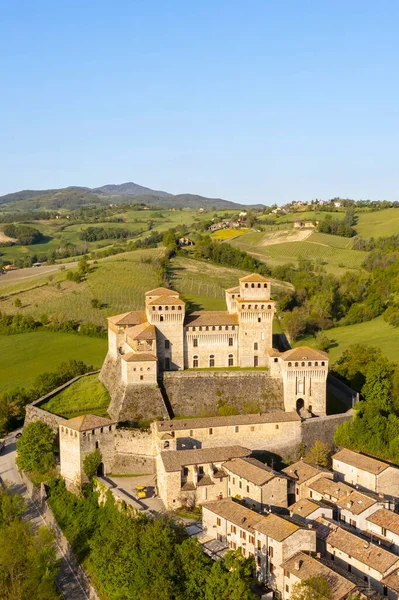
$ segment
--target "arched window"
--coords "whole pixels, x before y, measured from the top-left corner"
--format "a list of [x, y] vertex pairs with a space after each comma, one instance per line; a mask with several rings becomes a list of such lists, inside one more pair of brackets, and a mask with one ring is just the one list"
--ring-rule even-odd
[[235, 297], [234, 293], [232, 296], [232, 299], [236, 298]]
[[215, 331], [216, 327], [215, 329], [215, 326], [212, 326], [212, 331]]
[[272, 307], [271, 305], [268, 305], [268, 306], [269, 311]]
[[325, 362], [323, 362], [325, 361], [321, 362], [321, 366], [325, 366]]
[[228, 359], [228, 366], [230, 367], [234, 366], [234, 362], [233, 355], [231, 354], [229, 354]]
[[193, 368], [198, 368], [198, 363], [199, 365], [198, 359], [198, 355], [194, 355], [193, 358]]
[[245, 288], [248, 288], [248, 283], [245, 283]]
[[209, 360], [209, 367], [211, 368], [215, 366], [215, 364], [214, 355], [210, 355]]
[[261, 309], [263, 310], [264, 309], [264, 305], [261, 305]]
[[219, 328], [220, 332], [222, 330], [222, 326], [220, 324]]
[[251, 305], [249, 303], [248, 308], [249, 309], [251, 309]]
[[298, 367], [298, 362], [295, 362], [295, 367]]
[[154, 305], [152, 308], [152, 311], [155, 311], [156, 309], [156, 308]]
[[259, 282], [257, 287], [260, 288], [261, 288], [261, 284]]
[[292, 363], [290, 362], [288, 362], [288, 367], [292, 367]]
[[162, 309], [162, 307], [160, 306], [158, 306], [158, 310], [161, 311]]
[[255, 286], [253, 282], [251, 285], [251, 288], [254, 288]]
[[310, 362], [308, 362], [308, 367], [311, 367], [312, 365], [312, 363]]
[[168, 306], [165, 306], [165, 309], [166, 311], [170, 309], [169, 308]]
[[208, 331], [209, 329], [208, 325], [207, 327], [206, 325], [205, 330]]
[[242, 309], [244, 310], [245, 309], [245, 305], [242, 305]]
[[254, 344], [254, 350], [257, 351], [258, 349], [258, 344], [256, 341]]
[[302, 362], [301, 365], [303, 368], [305, 366], [305, 362]]
[[318, 362], [316, 360], [315, 365], [316, 366], [318, 366]]
[[174, 311], [176, 307], [174, 306], [172, 306], [172, 311]]
[[258, 309], [258, 305], [256, 305], [254, 307], [256, 311]]
[[267, 283], [265, 283], [264, 286], [264, 288], [267, 288]]
[[180, 306], [178, 306], [178, 310], [180, 310], [181, 312], [182, 308], [181, 306]]
[[160, 320], [161, 322], [164, 321], [164, 318], [161, 314], [160, 316]]

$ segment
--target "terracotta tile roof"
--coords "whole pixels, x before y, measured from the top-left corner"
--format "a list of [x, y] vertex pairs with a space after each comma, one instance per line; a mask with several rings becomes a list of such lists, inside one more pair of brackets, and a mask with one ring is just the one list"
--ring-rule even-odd
[[126, 336], [132, 339], [141, 340], [152, 340], [156, 339], [156, 331], [154, 326], [147, 322], [129, 328], [125, 330]]
[[266, 278], [259, 274], [253, 273], [251, 274], [243, 277], [238, 280], [241, 282], [269, 282], [269, 279]]
[[195, 485], [191, 482], [187, 482], [182, 486], [181, 490], [184, 491], [194, 491], [196, 489]]
[[[192, 430], [212, 427], [212, 428], [229, 426], [244, 425], [252, 425], [267, 423], [272, 423], [293, 422], [300, 421], [300, 418], [296, 412], [282, 412], [242, 415], [236, 415], [221, 417], [210, 417], [187, 419], [177, 419], [169, 421], [159, 421], [155, 422], [155, 426], [158, 432], [163, 431], [171, 431]], [[288, 474], [285, 468], [284, 470], [288, 475]]]
[[349, 495], [341, 498], [336, 504], [342, 509], [346, 509], [355, 515], [359, 515], [367, 509], [376, 504], [376, 500], [366, 494], [360, 492], [354, 489]]
[[156, 356], [150, 353], [133, 353], [133, 352], [121, 356], [121, 359], [125, 361], [126, 362], [142, 362], [155, 361], [157, 360]]
[[125, 313], [109, 317], [107, 320], [115, 325], [128, 325], [132, 326], [140, 324], [146, 322], [146, 316], [144, 311], [133, 311]]
[[210, 476], [209, 475], [205, 475], [199, 479], [197, 483], [197, 487], [201, 486], [214, 485], [215, 485]]
[[262, 533], [275, 540], [280, 542], [282, 541], [300, 529], [300, 526], [296, 524], [292, 521], [275, 514], [270, 514], [264, 518], [257, 524], [256, 529], [258, 532]]
[[354, 558], [363, 564], [368, 566], [382, 574], [383, 574], [395, 565], [399, 565], [399, 557], [384, 549], [380, 546], [371, 543], [345, 530], [340, 527], [336, 527], [336, 530], [332, 529], [326, 538], [326, 543], [333, 548], [337, 549]]
[[223, 468], [228, 471], [253, 483], [259, 486], [263, 485], [275, 477], [286, 477], [283, 475], [273, 470], [269, 467], [258, 460], [253, 458], [236, 458], [224, 463]]
[[393, 571], [380, 582], [384, 585], [385, 585], [391, 590], [397, 593], [399, 593], [399, 569], [396, 569]]
[[299, 552], [286, 561], [281, 565], [284, 569], [302, 581], [315, 576], [322, 576], [329, 583], [331, 590], [331, 600], [342, 600], [346, 598], [348, 594], [356, 590], [357, 587], [355, 583], [337, 573], [331, 568], [327, 566], [320, 561], [302, 552]]
[[379, 474], [390, 466], [389, 464], [378, 459], [344, 448], [332, 456], [333, 460], [341, 462], [357, 468], [363, 471], [371, 473], [375, 475]]
[[160, 287], [146, 292], [144, 296], [170, 296], [179, 297], [179, 293], [175, 291], [168, 288], [162, 287]]
[[192, 313], [186, 316], [184, 325], [185, 323], [185, 327], [214, 325], [217, 326], [234, 325], [238, 325], [238, 315], [229, 313], [225, 311], [202, 311], [197, 313]]
[[296, 361], [317, 360], [321, 360], [328, 361], [328, 354], [326, 353], [307, 346], [300, 346], [279, 354], [284, 361]]
[[177, 297], [168, 296], [164, 295], [166, 296], [160, 296], [149, 302], [148, 301], [148, 305], [152, 306], [153, 305], [185, 305], [185, 304], [181, 299]]
[[399, 514], [384, 508], [381, 508], [368, 517], [367, 516], [367, 520], [371, 523], [375, 524], [392, 532], [399, 535]]
[[323, 476], [308, 484], [307, 488], [320, 494], [324, 496], [324, 499], [335, 502], [336, 503], [340, 499], [346, 500], [351, 493], [353, 489], [345, 483], [340, 482], [336, 482], [329, 478]]
[[236, 286], [225, 290], [226, 292], [231, 293], [239, 293], [240, 291], [240, 286]]
[[329, 508], [327, 505], [317, 501], [308, 499], [309, 498], [304, 498], [288, 507], [288, 510], [294, 514], [305, 518], [321, 507]]
[[324, 473], [328, 473], [328, 470], [320, 467], [316, 467], [308, 463], [303, 460], [300, 460], [287, 467], [282, 470], [283, 473], [294, 479], [300, 484], [318, 475], [322, 476]]
[[257, 524], [260, 520], [265, 518], [259, 514], [243, 506], [231, 498], [227, 498], [203, 504], [203, 507], [209, 510], [213, 513], [227, 520], [231, 523], [238, 526], [243, 529], [250, 532], [254, 532]]
[[77, 431], [85, 431], [97, 428], [102, 427], [110, 426], [114, 422], [108, 419], [94, 415], [89, 414], [76, 417], [62, 422], [64, 426]]
[[239, 445], [222, 447], [187, 450], [166, 451], [159, 454], [163, 462], [164, 467], [167, 472], [173, 472], [181, 470], [183, 466], [212, 463], [222, 463], [232, 458], [245, 457], [251, 455], [251, 450], [240, 446]]

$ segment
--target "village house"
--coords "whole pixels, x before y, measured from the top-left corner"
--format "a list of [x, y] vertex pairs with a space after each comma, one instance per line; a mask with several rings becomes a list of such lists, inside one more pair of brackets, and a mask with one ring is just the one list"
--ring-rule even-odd
[[316, 540], [315, 531], [308, 527], [302, 527], [296, 524], [289, 519], [276, 514], [265, 516], [260, 515], [230, 498], [220, 501], [204, 504], [202, 522], [205, 536], [204, 540], [213, 538], [226, 543], [233, 551], [240, 547], [244, 557], [254, 556], [259, 578], [269, 584], [273, 589], [281, 591], [283, 588], [284, 574], [282, 563], [301, 550], [314, 552], [316, 547]]
[[391, 550], [396, 553], [399, 553], [399, 514], [385, 508], [380, 508], [375, 511], [366, 518], [368, 531], [377, 536], [379, 536], [392, 543]]
[[288, 507], [291, 516], [295, 521], [304, 525], [311, 523], [320, 517], [331, 519], [333, 518], [333, 507], [324, 502], [303, 498], [294, 504]]
[[386, 591], [386, 597], [390, 600], [398, 600], [399, 596], [399, 568], [393, 571], [381, 581]]
[[397, 503], [399, 494], [399, 469], [396, 467], [386, 462], [351, 450], [344, 448], [332, 456], [334, 474], [338, 479], [365, 491], [370, 491], [383, 494]]
[[227, 474], [222, 467], [224, 463], [235, 458], [242, 458], [250, 456], [252, 450], [239, 446], [225, 446], [225, 447], [190, 450], [167, 450], [159, 453], [156, 458], [156, 466], [158, 494], [163, 502], [166, 509], [175, 509], [183, 506], [192, 507], [210, 500], [225, 498], [227, 494]]
[[267, 507], [271, 510], [275, 507], [287, 507], [287, 494], [288, 478], [253, 458], [235, 458], [223, 464], [223, 468], [228, 476], [228, 497], [240, 497], [245, 505], [255, 510], [260, 511]]
[[339, 520], [360, 531], [366, 531], [368, 528], [368, 519], [379, 510], [384, 508], [385, 504], [389, 506], [389, 501], [384, 501], [383, 499], [366, 494], [356, 490], [352, 490], [350, 494], [343, 497], [336, 503], [339, 511]]
[[301, 499], [309, 497], [308, 490], [308, 486], [314, 481], [321, 477], [326, 477], [333, 478], [333, 474], [326, 469], [320, 467], [316, 467], [303, 460], [299, 460], [281, 471], [284, 473], [290, 478], [288, 488], [289, 500], [289, 504], [293, 504]]
[[361, 577], [373, 587], [380, 595], [387, 595], [387, 589], [382, 580], [399, 567], [399, 557], [378, 545], [364, 539], [344, 529], [333, 522], [320, 518], [315, 523], [318, 545], [327, 556], [337, 565], [345, 568], [349, 572]]
[[336, 519], [338, 516], [338, 511], [336, 508], [337, 503], [341, 498], [346, 497], [352, 492], [352, 488], [341, 482], [334, 481], [331, 477], [326, 477], [324, 475], [310, 482], [306, 482], [305, 487], [307, 490], [307, 496], [311, 499], [322, 501], [326, 501], [336, 506], [335, 507], [334, 514]]
[[343, 571], [338, 573], [336, 564], [325, 559], [323, 561], [303, 552], [299, 552], [281, 564], [284, 571], [284, 577], [282, 591], [282, 600], [289, 600], [292, 592], [293, 586], [312, 577], [322, 577], [329, 584], [331, 592], [330, 600], [346, 600], [350, 594], [361, 593], [364, 583], [352, 576], [351, 578]]

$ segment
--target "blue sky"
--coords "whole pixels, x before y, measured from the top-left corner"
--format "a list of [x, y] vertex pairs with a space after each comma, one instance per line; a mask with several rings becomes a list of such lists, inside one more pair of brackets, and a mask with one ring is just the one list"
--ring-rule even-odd
[[207, 1], [80, 1], [0, 1], [0, 195], [17, 190], [83, 185], [92, 186], [129, 181], [175, 193], [191, 192], [243, 202], [281, 203], [297, 199], [344, 197], [399, 200], [398, 174], [399, 114], [399, 2], [359, 0]]

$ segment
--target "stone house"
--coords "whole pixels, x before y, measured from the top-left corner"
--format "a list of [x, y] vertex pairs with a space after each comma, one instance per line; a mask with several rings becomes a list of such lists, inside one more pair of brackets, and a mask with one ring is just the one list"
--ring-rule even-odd
[[368, 525], [368, 521], [371, 516], [383, 508], [384, 510], [384, 505], [390, 503], [384, 501], [378, 497], [373, 496], [360, 492], [356, 490], [352, 490], [350, 494], [343, 497], [337, 502], [337, 506], [339, 513], [339, 520], [360, 531], [366, 531], [369, 529]]
[[115, 446], [114, 441], [116, 424], [108, 419], [93, 415], [84, 415], [61, 422], [59, 426], [60, 454], [60, 474], [64, 478], [69, 489], [78, 489], [88, 481], [84, 472], [83, 463], [86, 456], [99, 449], [102, 456], [102, 463], [99, 470], [99, 474], [103, 475], [111, 472], [115, 454]]
[[326, 469], [312, 465], [301, 459], [282, 470], [282, 473], [286, 474], [289, 478], [288, 490], [289, 498], [289, 504], [293, 504], [303, 498], [309, 497], [308, 488], [309, 485], [316, 480], [321, 477], [333, 478], [333, 474]]
[[192, 507], [217, 498], [225, 498], [227, 494], [227, 474], [222, 467], [224, 463], [234, 458], [242, 458], [247, 457], [251, 454], [251, 450], [240, 446], [229, 446], [217, 448], [210, 448], [194, 450], [167, 450], [159, 453], [156, 458], [156, 466], [158, 494], [167, 509], [174, 509], [184, 506]]
[[332, 457], [333, 463], [333, 470], [336, 478], [349, 484], [355, 486], [359, 489], [384, 494], [386, 497], [396, 501], [399, 496], [399, 469], [389, 463], [345, 448], [343, 448]]
[[287, 518], [274, 514], [263, 516], [230, 499], [203, 504], [203, 530], [209, 537], [227, 543], [232, 550], [240, 548], [245, 557], [253, 556], [255, 560], [259, 578], [267, 582], [273, 589], [281, 591], [283, 586], [284, 574], [282, 563], [301, 550], [308, 551], [315, 551], [316, 545], [315, 531], [306, 527], [301, 527]]
[[334, 514], [334, 518], [338, 518], [337, 502], [342, 498], [348, 497], [352, 491], [352, 488], [344, 483], [335, 481], [330, 477], [323, 475], [315, 480], [306, 482], [305, 487], [307, 490], [307, 497], [314, 500], [328, 502], [335, 507]]
[[381, 583], [382, 583], [386, 592], [386, 597], [390, 600], [397, 600], [399, 597], [399, 569], [396, 569], [383, 579]]
[[303, 498], [294, 504], [288, 507], [291, 516], [295, 521], [304, 525], [311, 523], [320, 517], [331, 519], [333, 518], [333, 510], [332, 506], [325, 503], [314, 500], [311, 500], [307, 498]]
[[396, 553], [399, 553], [399, 514], [385, 508], [379, 508], [366, 518], [368, 531], [375, 535], [384, 539], [392, 543], [391, 550]]
[[328, 556], [334, 563], [368, 582], [380, 595], [387, 595], [387, 589], [382, 580], [399, 567], [399, 557], [378, 545], [364, 539], [330, 521], [323, 519], [318, 519], [315, 524], [318, 543], [324, 554]]
[[328, 582], [331, 590], [330, 600], [346, 600], [350, 594], [359, 593], [364, 586], [364, 582], [358, 581], [353, 577], [349, 578], [346, 574], [337, 572], [337, 567], [334, 563], [325, 559], [323, 561], [301, 551], [296, 554], [281, 564], [284, 570], [284, 577], [282, 591], [282, 600], [289, 600], [294, 585], [299, 583], [312, 577], [320, 576]]
[[236, 458], [230, 460], [223, 464], [223, 468], [228, 476], [228, 491], [227, 495], [230, 497], [240, 497], [246, 506], [258, 511], [275, 507], [287, 507], [288, 478], [280, 473], [272, 469], [256, 459], [252, 458]]

